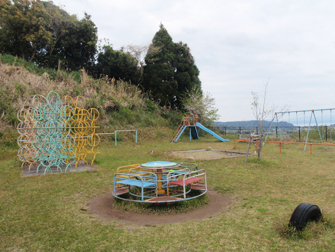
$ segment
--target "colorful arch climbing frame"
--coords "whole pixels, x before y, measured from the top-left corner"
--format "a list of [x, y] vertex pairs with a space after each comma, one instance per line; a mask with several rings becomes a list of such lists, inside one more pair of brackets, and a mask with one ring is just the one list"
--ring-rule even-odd
[[84, 109], [85, 101], [84, 97], [78, 97], [74, 99], [69, 96], [65, 96], [62, 100], [57, 92], [52, 91], [45, 97], [40, 95], [36, 95], [26, 101], [17, 115], [20, 122], [17, 128], [19, 133], [18, 142], [19, 147], [18, 156], [22, 163], [22, 167], [29, 164], [29, 170], [35, 168], [38, 174], [39, 169], [43, 169], [45, 173], [49, 171], [52, 172], [51, 168], [55, 166], [59, 170], [65, 169], [65, 173], [71, 165], [75, 163], [76, 167], [81, 160], [87, 164], [86, 158], [88, 154], [92, 155], [92, 166], [97, 153], [96, 148], [100, 142], [100, 138], [94, 133], [97, 127], [95, 123], [99, 116], [99, 112], [94, 107], [88, 110]]
[[85, 97], [79, 96], [74, 99], [69, 96], [65, 96], [62, 100], [64, 104], [70, 107], [74, 107], [74, 112], [71, 122], [70, 120], [71, 129], [71, 133], [70, 135], [76, 139], [75, 151], [76, 157], [76, 168], [80, 160], [87, 164], [88, 164], [86, 159], [88, 155], [92, 155], [92, 160], [91, 164], [92, 166], [98, 152], [96, 151], [96, 147], [100, 144], [100, 137], [96, 133], [96, 129], [99, 128], [95, 123], [99, 117], [99, 112], [96, 108], [91, 108], [87, 110], [84, 108], [85, 104]]

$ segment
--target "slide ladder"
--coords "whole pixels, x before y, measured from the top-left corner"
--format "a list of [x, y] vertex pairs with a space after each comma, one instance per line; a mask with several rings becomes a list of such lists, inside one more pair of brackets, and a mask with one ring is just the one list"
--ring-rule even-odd
[[185, 114], [184, 115], [178, 128], [175, 132], [171, 140], [171, 142], [177, 142], [179, 138], [188, 126], [195, 125], [195, 124], [197, 121], [197, 115], [189, 114], [190, 115]]
[[186, 126], [182, 124], [180, 124], [180, 125], [174, 134], [172, 138], [171, 142], [177, 142], [179, 138], [182, 134], [186, 128], [188, 126]]

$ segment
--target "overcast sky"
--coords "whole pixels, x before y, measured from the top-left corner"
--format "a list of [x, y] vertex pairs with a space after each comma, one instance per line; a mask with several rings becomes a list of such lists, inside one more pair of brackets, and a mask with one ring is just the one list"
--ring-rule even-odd
[[149, 45], [162, 22], [175, 43], [181, 41], [188, 44], [195, 59], [195, 63], [200, 71], [203, 92], [209, 92], [215, 99], [220, 116], [220, 121], [254, 120], [251, 105], [253, 98], [250, 92], [254, 91], [262, 95], [264, 91], [264, 85], [268, 82], [267, 100], [279, 109], [285, 105], [291, 110], [335, 108], [335, 0], [274, 0], [270, 1], [262, 0], [166, 0], [55, 0], [54, 4], [63, 6], [69, 14], [76, 14], [79, 19], [83, 18], [85, 12], [92, 16], [92, 20], [98, 28], [99, 39], [108, 38], [114, 49], [131, 44], [136, 45]]

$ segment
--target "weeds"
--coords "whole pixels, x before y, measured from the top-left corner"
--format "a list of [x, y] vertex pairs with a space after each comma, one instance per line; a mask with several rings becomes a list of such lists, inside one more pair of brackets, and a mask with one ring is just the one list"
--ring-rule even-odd
[[306, 227], [301, 231], [299, 231], [294, 227], [288, 224], [286, 220], [283, 219], [281, 222], [276, 224], [276, 230], [280, 235], [282, 238], [296, 240], [302, 239], [303, 240], [309, 240], [318, 238], [321, 235], [326, 231], [329, 230], [334, 230], [335, 228], [335, 222], [333, 218], [329, 216], [328, 216], [323, 213], [322, 217], [321, 218], [318, 222], [311, 222], [307, 223]]
[[18, 134], [16, 130], [17, 129], [11, 128], [2, 128], [4, 129], [0, 129], [0, 149], [12, 149], [17, 150], [18, 147], [17, 142]]

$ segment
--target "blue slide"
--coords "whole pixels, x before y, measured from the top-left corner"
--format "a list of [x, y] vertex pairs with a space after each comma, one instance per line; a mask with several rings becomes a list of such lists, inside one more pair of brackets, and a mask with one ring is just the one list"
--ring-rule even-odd
[[212, 135], [218, 139], [223, 142], [226, 142], [230, 140], [228, 140], [223, 138], [218, 135], [209, 129], [203, 126], [201, 123], [197, 122], [196, 125], [198, 127]]

